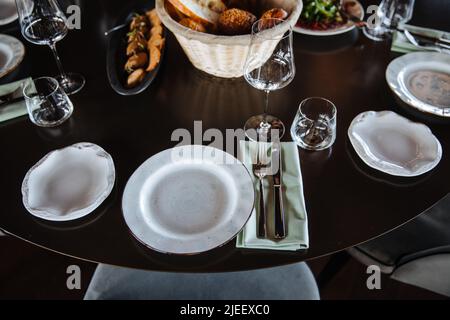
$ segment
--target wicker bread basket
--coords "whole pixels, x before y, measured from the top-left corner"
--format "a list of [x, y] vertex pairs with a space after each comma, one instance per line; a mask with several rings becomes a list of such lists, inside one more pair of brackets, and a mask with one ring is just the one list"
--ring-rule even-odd
[[[164, 0], [156, 0], [156, 10], [163, 24], [173, 33], [191, 62], [195, 67], [207, 73], [220, 77], [226, 78], [241, 77], [244, 72], [244, 67], [252, 35], [227, 36], [208, 34], [194, 31], [181, 25], [171, 18], [165, 9]], [[290, 14], [286, 21], [265, 32], [269, 32], [273, 34], [273, 38], [280, 37], [288, 30], [289, 26], [294, 26], [300, 15], [303, 5], [301, 0], [258, 0], [259, 4], [263, 7], [267, 8], [280, 7], [286, 10]], [[267, 52], [271, 48], [267, 48], [267, 44], [262, 43], [259, 49], [263, 52]]]

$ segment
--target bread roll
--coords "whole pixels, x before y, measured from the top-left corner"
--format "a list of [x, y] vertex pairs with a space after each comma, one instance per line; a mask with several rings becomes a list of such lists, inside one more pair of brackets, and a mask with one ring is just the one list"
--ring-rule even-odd
[[280, 8], [274, 8], [264, 12], [261, 17], [261, 19], [276, 19], [285, 20], [288, 16], [288, 14], [284, 9]]
[[235, 8], [224, 11], [221, 15], [218, 22], [219, 30], [222, 34], [229, 35], [238, 35], [251, 33], [252, 24], [256, 21], [256, 17], [251, 13], [247, 11]]

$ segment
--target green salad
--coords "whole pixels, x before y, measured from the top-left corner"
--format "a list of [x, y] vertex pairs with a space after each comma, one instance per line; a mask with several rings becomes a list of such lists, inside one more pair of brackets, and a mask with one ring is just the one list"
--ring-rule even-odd
[[346, 23], [345, 19], [342, 16], [339, 11], [340, 1], [338, 0], [303, 0], [304, 6], [298, 23], [300, 27], [317, 30], [324, 30], [328, 29], [333, 28]]

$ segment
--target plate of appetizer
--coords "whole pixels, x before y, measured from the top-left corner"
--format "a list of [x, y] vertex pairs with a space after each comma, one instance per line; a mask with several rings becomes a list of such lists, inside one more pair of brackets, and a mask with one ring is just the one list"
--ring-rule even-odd
[[353, 16], [362, 20], [364, 17], [364, 9], [360, 2], [356, 0], [304, 0], [304, 6], [299, 19], [293, 29], [295, 32], [303, 34], [318, 36], [328, 36], [340, 34], [347, 32], [355, 28], [355, 24], [347, 18], [349, 16]]
[[107, 58], [107, 70], [108, 78], [112, 88], [118, 93], [122, 95], [133, 95], [138, 94], [145, 90], [151, 83], [157, 75], [164, 54], [165, 42], [165, 29], [158, 16], [155, 9], [150, 9], [146, 8], [129, 14], [118, 21], [118, 25], [125, 23], [125, 27], [111, 34], [109, 40]]

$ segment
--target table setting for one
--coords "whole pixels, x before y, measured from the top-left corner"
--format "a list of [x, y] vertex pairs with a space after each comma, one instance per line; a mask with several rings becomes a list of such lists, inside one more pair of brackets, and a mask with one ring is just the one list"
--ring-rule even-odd
[[[244, 134], [234, 155], [211, 145], [181, 144], [152, 155], [129, 176], [119, 176], [113, 156], [102, 146], [84, 140], [42, 155], [24, 176], [21, 190], [24, 208], [33, 218], [62, 225], [94, 214], [117, 186], [116, 179], [127, 180], [120, 197], [123, 220], [132, 236], [146, 248], [165, 254], [190, 255], [203, 253], [234, 241], [239, 250], [307, 251], [310, 246], [307, 209], [302, 176], [301, 155], [331, 151], [335, 142], [340, 108], [330, 97], [313, 96], [300, 99], [294, 119], [280, 119], [270, 104], [271, 93], [289, 86], [297, 75], [294, 45], [297, 34], [324, 39], [356, 30], [372, 41], [392, 41], [391, 50], [397, 54], [385, 70], [386, 81], [399, 105], [423, 116], [445, 122], [450, 118], [450, 33], [406, 24], [413, 15], [414, 0], [382, 0], [373, 14], [378, 24], [372, 25], [369, 13], [358, 0], [269, 0], [259, 1], [209, 0], [148, 0], [125, 15], [117, 17], [116, 23], [104, 35], [108, 42], [105, 74], [115, 94], [127, 97], [145, 93], [163, 71], [169, 36], [174, 36], [193, 66], [210, 77], [225, 78], [242, 78], [261, 93], [261, 114], [242, 120], [242, 127]], [[89, 81], [80, 74], [65, 71], [55, 45], [70, 32], [66, 15], [55, 0], [1, 1], [0, 25], [8, 25], [18, 20], [23, 38], [33, 44], [50, 46], [60, 75], [21, 79], [0, 86], [0, 124], [6, 127], [11, 120], [27, 115], [33, 126], [50, 129], [63, 125], [77, 108], [71, 98], [79, 93]], [[368, 109], [355, 117], [347, 129], [347, 138], [353, 150], [365, 165], [387, 176], [409, 179], [427, 174], [438, 166], [445, 151], [438, 139], [420, 117], [405, 117], [392, 110], [376, 111]], [[22, 40], [0, 33], [0, 78], [12, 73], [21, 63], [26, 54]]]

